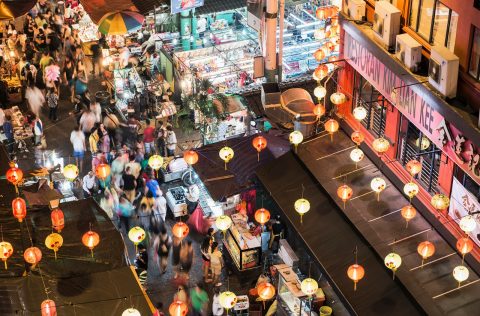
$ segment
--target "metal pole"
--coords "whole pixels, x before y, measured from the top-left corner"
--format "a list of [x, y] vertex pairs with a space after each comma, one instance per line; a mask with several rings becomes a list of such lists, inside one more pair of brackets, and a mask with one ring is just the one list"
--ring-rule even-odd
[[280, 13], [279, 20], [279, 39], [278, 60], [278, 82], [281, 82], [283, 78], [283, 57], [284, 27], [285, 5], [285, 0], [279, 0], [279, 15]]
[[267, 82], [276, 82], [277, 66], [276, 34], [277, 26], [278, 4], [278, 0], [267, 0], [266, 11], [265, 15], [266, 33], [265, 61], [265, 73]]

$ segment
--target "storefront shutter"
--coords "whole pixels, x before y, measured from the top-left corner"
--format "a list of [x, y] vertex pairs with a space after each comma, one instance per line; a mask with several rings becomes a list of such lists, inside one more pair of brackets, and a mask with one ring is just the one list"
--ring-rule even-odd
[[361, 122], [363, 126], [371, 132], [375, 137], [379, 137], [384, 135], [385, 127], [385, 107], [381, 106], [378, 102], [373, 102], [367, 103], [360, 99], [357, 99], [358, 104], [366, 108], [367, 110], [367, 117]]

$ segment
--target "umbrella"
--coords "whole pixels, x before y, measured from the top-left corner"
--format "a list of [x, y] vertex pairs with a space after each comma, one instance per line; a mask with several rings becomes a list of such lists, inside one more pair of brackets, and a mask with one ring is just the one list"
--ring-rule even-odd
[[9, 20], [23, 15], [29, 11], [36, 4], [36, 0], [0, 0], [0, 20]]
[[106, 35], [122, 35], [127, 33], [136, 31], [140, 29], [144, 21], [144, 16], [136, 12], [130, 11], [118, 11], [114, 12], [108, 13], [101, 18], [98, 24], [100, 32]]

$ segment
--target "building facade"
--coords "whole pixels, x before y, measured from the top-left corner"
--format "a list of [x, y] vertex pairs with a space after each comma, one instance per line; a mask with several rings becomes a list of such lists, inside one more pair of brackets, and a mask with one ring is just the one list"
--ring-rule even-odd
[[[344, 2], [342, 41], [341, 53], [345, 60], [343, 68], [339, 73], [339, 86], [349, 97], [347, 102], [339, 107], [339, 111], [344, 118], [344, 128], [348, 131], [359, 130], [365, 134], [367, 147], [372, 148], [373, 139], [384, 137], [390, 142], [390, 149], [381, 158], [385, 166], [392, 171], [399, 186], [412, 180], [405, 164], [414, 159], [421, 162], [422, 170], [413, 180], [421, 189], [411, 203], [427, 218], [454, 248], [457, 239], [465, 235], [458, 223], [464, 216], [480, 211], [480, 131], [478, 127], [478, 110], [480, 106], [480, 10], [476, 1], [399, 0], [381, 1], [367, 0], [365, 16], [367, 23], [352, 18], [352, 12], [347, 10], [350, 0]], [[400, 55], [399, 44], [395, 45], [395, 33], [404, 33], [421, 45], [421, 58], [416, 68], [409, 67]], [[474, 250], [465, 259], [478, 274], [480, 254], [480, 220], [477, 216], [477, 227], [468, 234], [475, 244]], [[443, 96], [429, 81], [429, 77], [442, 76], [448, 67], [447, 80], [459, 78], [450, 84], [456, 87], [456, 95]], [[400, 14], [399, 25], [390, 23], [390, 16], [375, 10], [375, 6], [382, 6], [388, 1], [399, 10], [391, 9], [393, 15]], [[450, 198], [450, 207], [442, 210], [434, 209], [430, 201], [435, 194], [444, 194]], [[358, 122], [351, 112], [358, 106], [365, 107], [367, 116]], [[449, 69], [453, 59], [458, 61], [458, 71]], [[384, 35], [388, 32], [394, 43], [387, 43]], [[441, 57], [437, 56], [435, 51], [441, 51]]]

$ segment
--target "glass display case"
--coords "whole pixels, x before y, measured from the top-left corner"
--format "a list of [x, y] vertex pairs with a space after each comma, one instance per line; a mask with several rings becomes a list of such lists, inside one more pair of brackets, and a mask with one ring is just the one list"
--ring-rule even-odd
[[239, 232], [235, 225], [232, 225], [226, 232], [224, 244], [237, 269], [240, 271], [243, 271], [256, 268], [260, 266], [261, 254], [261, 243], [257, 241], [257, 237], [254, 237], [255, 241], [250, 240], [246, 240], [243, 234]]
[[278, 315], [283, 315], [288, 316], [292, 315], [299, 316], [306, 316], [317, 315], [315, 312], [311, 311], [308, 297], [301, 291], [301, 284], [296, 273], [292, 269], [292, 268], [286, 265], [278, 265], [276, 267], [279, 272], [278, 289], [278, 294], [277, 298], [279, 307], [277, 311]]

